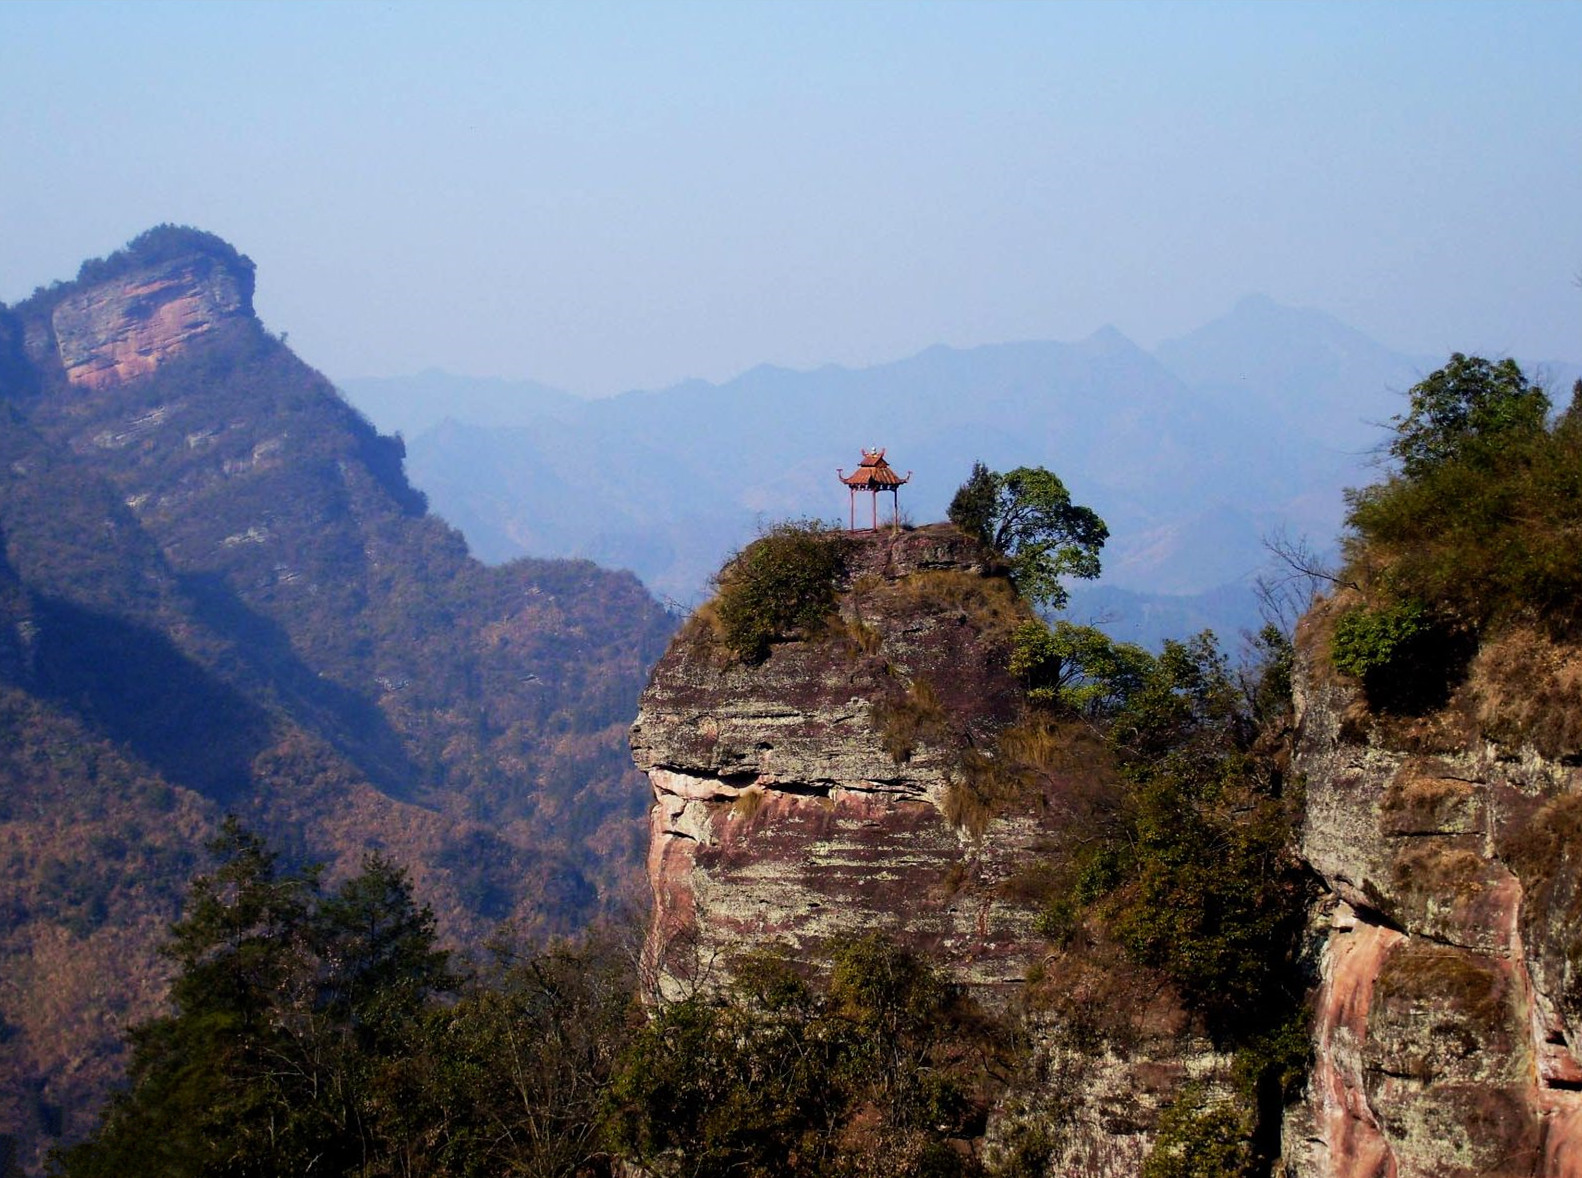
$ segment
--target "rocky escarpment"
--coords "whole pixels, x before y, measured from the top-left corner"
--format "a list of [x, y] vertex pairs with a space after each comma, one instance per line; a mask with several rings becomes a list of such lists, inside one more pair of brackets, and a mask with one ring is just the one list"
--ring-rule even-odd
[[35, 364], [58, 360], [71, 384], [96, 389], [144, 376], [187, 350], [192, 341], [230, 319], [251, 319], [254, 272], [252, 261], [209, 235], [167, 229], [153, 232], [173, 239], [180, 234], [181, 248], [170, 254], [156, 248], [136, 251], [111, 274], [90, 274], [55, 303], [49, 315], [29, 324], [27, 347]]
[[[1039, 838], [1035, 815], [1000, 815], [977, 837], [946, 817], [964, 753], [980, 747], [1016, 714], [1017, 691], [1006, 669], [1008, 628], [1017, 606], [1004, 573], [986, 566], [984, 552], [954, 529], [943, 525], [895, 534], [877, 532], [860, 539], [838, 621], [814, 640], [776, 644], [763, 664], [751, 665], [726, 657], [706, 622], [696, 618], [657, 665], [631, 734], [634, 759], [654, 787], [649, 866], [656, 904], [649, 951], [672, 987], [689, 984], [698, 967], [720, 968], [746, 946], [774, 939], [808, 955], [839, 932], [886, 930], [982, 987], [1019, 983], [1029, 962], [1031, 914], [1005, 902], [997, 888]], [[910, 740], [897, 724], [917, 729]]]
[[[1288, 1113], [1285, 1128], [1286, 1173], [1293, 1178], [1362, 1178], [1377, 1175], [1582, 1175], [1582, 888], [1582, 781], [1577, 752], [1552, 739], [1541, 756], [1530, 742], [1491, 740], [1511, 699], [1534, 700], [1562, 679], [1566, 656], [1534, 635], [1514, 634], [1482, 651], [1447, 709], [1433, 716], [1404, 719], [1373, 715], [1356, 686], [1328, 669], [1326, 635], [1335, 605], [1311, 614], [1299, 639], [1297, 767], [1307, 776], [1307, 807], [1301, 851], [1330, 888], [1322, 909], [1321, 982], [1316, 999], [1316, 1061], [1305, 1101]], [[1514, 648], [1544, 654], [1518, 684], [1508, 681]]]
[[653, 786], [648, 870], [656, 901], [647, 952], [659, 992], [671, 998], [730, 981], [734, 963], [753, 948], [777, 945], [805, 964], [819, 962], [832, 938], [876, 930], [940, 967], [989, 1009], [1021, 1016], [1026, 1050], [1014, 1080], [1004, 1086], [974, 1151], [1015, 1171], [1122, 1176], [1138, 1174], [1164, 1110], [1187, 1084], [1222, 1097], [1229, 1060], [1213, 1051], [1172, 990], [1155, 975], [1098, 953], [1054, 951], [1039, 927], [1041, 871], [1107, 761], [1098, 737], [1078, 723], [1052, 739], [1061, 747], [1023, 794], [985, 798], [980, 773], [1024, 719], [1022, 695], [1007, 670], [1010, 633], [1028, 615], [1002, 571], [979, 546], [948, 525], [859, 536], [836, 613], [819, 634], [775, 644], [761, 664], [727, 656], [705, 611], [685, 626], [651, 676], [631, 736], [634, 758]]

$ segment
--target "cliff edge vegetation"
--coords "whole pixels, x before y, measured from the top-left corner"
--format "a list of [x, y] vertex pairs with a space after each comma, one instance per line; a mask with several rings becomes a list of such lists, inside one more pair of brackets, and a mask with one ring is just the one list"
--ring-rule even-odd
[[1300, 851], [1324, 884], [1311, 923], [1318, 932], [1312, 1037], [1315, 1065], [1283, 1128], [1286, 1172], [1296, 1178], [1351, 1178], [1365, 1175], [1530, 1176], [1576, 1173], [1582, 1162], [1582, 1034], [1576, 962], [1582, 959], [1576, 814], [1582, 748], [1577, 697], [1582, 445], [1577, 399], [1561, 414], [1516, 365], [1457, 355], [1413, 389], [1389, 447], [1394, 466], [1380, 483], [1351, 494], [1344, 567], [1333, 575], [1334, 590], [1306, 615], [1297, 636], [1295, 766], [1308, 783]]
[[[718, 596], [684, 625], [649, 681], [632, 735], [634, 757], [655, 790], [649, 863], [656, 901], [646, 956], [663, 1025], [708, 1030], [706, 1043], [743, 1042], [742, 1025], [779, 1026], [784, 1016], [758, 993], [764, 953], [797, 980], [796, 1023], [840, 1007], [834, 986], [848, 945], [874, 935], [937, 970], [981, 1028], [963, 1040], [942, 1020], [934, 1050], [974, 1053], [978, 1063], [948, 1071], [960, 1114], [939, 1117], [932, 1138], [955, 1153], [948, 1173], [1259, 1174], [1278, 1156], [1281, 1111], [1306, 1067], [1299, 950], [1311, 885], [1294, 849], [1302, 792], [1288, 772], [1290, 646], [1273, 630], [1258, 637], [1250, 669], [1236, 672], [1210, 634], [1168, 644], [1158, 656], [1035, 610], [1064, 576], [1097, 573], [1105, 526], [1047, 471], [991, 472], [978, 465], [956, 498], [953, 523], [857, 535], [804, 525], [776, 526], [721, 570]], [[783, 1146], [803, 1163], [778, 1171], [730, 1149], [710, 1126], [734, 1097], [700, 1091], [662, 1116], [641, 1072], [627, 1076], [629, 1148], [654, 1171], [843, 1173], [859, 1159], [828, 1144], [851, 1139], [862, 1102], [824, 1110], [821, 1148]], [[907, 1134], [905, 1117], [876, 1107], [861, 1140], [938, 1167], [945, 1155]], [[746, 607], [763, 625], [742, 642], [732, 624]]]

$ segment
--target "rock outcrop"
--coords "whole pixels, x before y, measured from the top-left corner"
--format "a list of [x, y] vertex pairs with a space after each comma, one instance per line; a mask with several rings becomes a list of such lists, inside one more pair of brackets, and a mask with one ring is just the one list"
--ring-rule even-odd
[[[649, 950], [670, 989], [691, 984], [699, 967], [727, 972], [729, 957], [772, 939], [809, 955], [834, 934], [885, 929], [978, 987], [1020, 985], [1034, 949], [1030, 913], [1004, 900], [1000, 887], [1038, 839], [1039, 819], [1029, 814], [995, 816], [978, 838], [949, 818], [965, 752], [980, 749], [1016, 712], [1017, 691], [1007, 671], [1009, 627], [1018, 609], [1008, 581], [976, 545], [947, 524], [905, 532], [868, 534], [859, 540], [838, 622], [811, 640], [776, 644], [763, 664], [747, 665], [726, 656], [707, 623], [696, 617], [676, 640], [649, 680], [631, 736], [634, 759], [654, 787], [649, 866], [656, 905]], [[897, 724], [911, 724], [918, 732], [910, 741]]]
[[1315, 1022], [1316, 1061], [1306, 1100], [1287, 1113], [1284, 1148], [1288, 1178], [1582, 1174], [1582, 1006], [1579, 865], [1582, 861], [1582, 780], [1574, 751], [1503, 745], [1487, 738], [1503, 699], [1541, 691], [1537, 679], [1503, 692], [1494, 684], [1513, 643], [1543, 641], [1519, 634], [1479, 654], [1465, 683], [1442, 713], [1408, 720], [1371, 714], [1358, 688], [1327, 669], [1327, 635], [1334, 603], [1309, 616], [1299, 637], [1297, 768], [1307, 776], [1307, 809], [1301, 852], [1328, 885]]
[[57, 302], [49, 319], [48, 337], [36, 328], [29, 341], [35, 363], [44, 359], [41, 354], [52, 347], [71, 384], [94, 389], [148, 375], [165, 362], [185, 352], [192, 340], [209, 332], [227, 319], [252, 318], [253, 263], [228, 248], [224, 251], [190, 251], [141, 263], [102, 281], [82, 285]]
[[1005, 1087], [974, 1150], [990, 1161], [1038, 1157], [1013, 1171], [1129, 1178], [1138, 1173], [1163, 1111], [1188, 1083], [1223, 1096], [1230, 1060], [1212, 1050], [1175, 995], [1156, 975], [1095, 955], [1054, 953], [1039, 927], [1039, 870], [1106, 762], [1100, 741], [1079, 724], [1057, 737], [1063, 750], [1025, 795], [984, 799], [974, 777], [1022, 715], [1021, 693], [1007, 671], [1010, 633], [1028, 614], [993, 558], [948, 524], [860, 536], [837, 612], [822, 633], [774, 645], [762, 664], [728, 658], [704, 612], [686, 624], [650, 677], [631, 736], [634, 758], [654, 788], [648, 868], [656, 901], [647, 950], [657, 989], [670, 997], [729, 982], [735, 959], [770, 943], [811, 964], [831, 938], [877, 930], [941, 968], [988, 1009], [1022, 1015], [1027, 1049], [1018, 1078]]

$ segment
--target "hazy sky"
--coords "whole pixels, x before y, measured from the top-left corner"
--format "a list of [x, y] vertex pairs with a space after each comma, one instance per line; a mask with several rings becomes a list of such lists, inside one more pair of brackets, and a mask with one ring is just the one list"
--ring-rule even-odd
[[590, 394], [730, 374], [762, 361], [801, 367], [891, 360], [932, 344], [1079, 338], [1110, 322], [1146, 346], [1201, 324], [1250, 291], [1330, 311], [1399, 349], [1438, 355], [1454, 349], [1582, 359], [1582, 4], [567, 4], [51, 4], [0, 4], [0, 299], [14, 301], [161, 220], [199, 225], [228, 239], [259, 263], [258, 310], [305, 358], [336, 378], [428, 368], [538, 379]]

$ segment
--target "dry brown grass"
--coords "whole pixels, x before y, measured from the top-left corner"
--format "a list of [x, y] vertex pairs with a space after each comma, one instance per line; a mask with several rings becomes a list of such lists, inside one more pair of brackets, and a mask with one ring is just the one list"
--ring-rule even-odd
[[897, 601], [920, 611], [944, 612], [957, 611], [966, 616], [986, 637], [1007, 639], [1017, 626], [1032, 617], [1030, 607], [1017, 594], [1007, 577], [985, 576], [955, 569], [936, 569], [913, 573], [890, 588]]
[[1572, 865], [1582, 856], [1582, 795], [1567, 794], [1552, 799], [1526, 822], [1506, 829], [1500, 836], [1499, 854], [1517, 875], [1529, 897], [1547, 893], [1559, 873], [1573, 871]]
[[878, 731], [884, 748], [897, 765], [907, 763], [920, 744], [941, 741], [948, 735], [946, 711], [931, 683], [919, 676], [910, 686], [902, 699], [894, 702], [882, 701], [872, 706], [871, 722]]
[[1068, 871], [1064, 869], [1064, 865], [1050, 858], [1037, 858], [1022, 864], [1000, 885], [1000, 894], [1008, 900], [1028, 905], [1043, 905], [1064, 895], [1069, 891]]
[[951, 776], [944, 800], [944, 816], [952, 825], [967, 830], [975, 838], [981, 838], [989, 822], [1006, 799], [1004, 788], [992, 762], [974, 750], [968, 750], [956, 774]]
[[1381, 800], [1381, 808], [1388, 813], [1425, 813], [1440, 815], [1460, 805], [1470, 796], [1474, 789], [1471, 783], [1457, 779], [1417, 774], [1398, 774]]
[[882, 654], [883, 636], [876, 627], [859, 617], [849, 617], [841, 615], [830, 619], [826, 629], [826, 636], [844, 643], [854, 657], [874, 657]]
[[1442, 1006], [1488, 1034], [1490, 1038], [1505, 1026], [1508, 1015], [1506, 986], [1495, 963], [1455, 948], [1426, 945], [1405, 947], [1388, 956], [1375, 985], [1376, 1003], [1411, 1007]]
[[1014, 808], [1057, 806], [1064, 813], [1070, 830], [1089, 829], [1112, 809], [1120, 795], [1113, 757], [1100, 735], [1082, 721], [1034, 712], [999, 734], [989, 754], [968, 750], [944, 800], [947, 820], [979, 837], [995, 815]]
[[1485, 862], [1479, 854], [1467, 848], [1440, 844], [1410, 846], [1398, 854], [1392, 867], [1395, 886], [1402, 891], [1412, 891], [1437, 897], [1456, 896], [1465, 897], [1476, 893], [1484, 882]]
[[1554, 759], [1582, 754], [1582, 648], [1557, 642], [1532, 628], [1512, 628], [1485, 643], [1473, 662], [1467, 688], [1474, 718], [1487, 737], [1511, 748], [1529, 743], [1539, 754]]
[[731, 813], [734, 817], [744, 820], [748, 820], [758, 813], [761, 808], [765, 798], [765, 790], [757, 786], [753, 786], [740, 793], [733, 802], [731, 808]]

